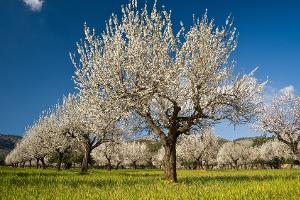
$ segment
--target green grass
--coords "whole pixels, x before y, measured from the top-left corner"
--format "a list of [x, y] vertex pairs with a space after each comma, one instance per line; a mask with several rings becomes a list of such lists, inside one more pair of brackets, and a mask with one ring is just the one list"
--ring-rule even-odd
[[7, 199], [11, 200], [16, 199], [61, 199], [65, 200], [70, 199], [153, 199], [238, 199], [300, 199], [300, 170], [254, 170], [224, 171], [178, 170], [178, 183], [169, 183], [163, 180], [163, 172], [159, 170], [115, 170], [111, 171], [101, 170], [90, 170], [88, 174], [84, 175], [79, 175], [78, 170], [62, 171], [58, 172], [53, 169], [46, 169], [48, 170], [0, 168], [0, 199]]

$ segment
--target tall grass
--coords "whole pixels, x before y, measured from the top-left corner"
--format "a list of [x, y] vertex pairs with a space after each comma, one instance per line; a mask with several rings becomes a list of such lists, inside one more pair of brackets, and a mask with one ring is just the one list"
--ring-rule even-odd
[[59, 172], [53, 169], [42, 170], [32, 169], [22, 169], [0, 168], [0, 199], [58, 199], [143, 199], [247, 199], [300, 199], [300, 170], [255, 170], [223, 171], [180, 170], [178, 172], [179, 182], [175, 184], [164, 181], [163, 176], [163, 172], [158, 170], [115, 170], [111, 171], [99, 170], [91, 170], [87, 175], [80, 175], [77, 170], [63, 171]]

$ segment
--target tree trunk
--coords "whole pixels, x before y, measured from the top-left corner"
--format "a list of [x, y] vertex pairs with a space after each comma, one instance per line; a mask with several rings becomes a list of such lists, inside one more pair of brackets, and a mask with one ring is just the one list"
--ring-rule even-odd
[[65, 162], [64, 163], [64, 168], [66, 169], [70, 169], [72, 166], [73, 165], [72, 162], [67, 161]]
[[88, 164], [91, 151], [91, 149], [87, 143], [84, 147], [84, 154], [81, 167], [81, 173], [86, 173], [88, 169]]
[[208, 170], [209, 169], [209, 165], [208, 161], [205, 161], [205, 169]]
[[298, 161], [300, 162], [300, 152], [298, 151], [295, 153]]
[[197, 159], [196, 160], [196, 169], [201, 169], [202, 167], [202, 162], [200, 158], [199, 158]]
[[117, 170], [118, 170], [121, 163], [120, 162], [118, 163], [117, 164], [115, 168]]
[[62, 152], [58, 152], [59, 156], [57, 165], [57, 169], [60, 171], [61, 170], [61, 166], [63, 155], [63, 153]]
[[300, 162], [300, 152], [298, 148], [298, 144], [295, 144], [291, 146], [292, 151], [295, 155], [298, 161]]
[[166, 180], [172, 181], [173, 182], [177, 182], [176, 165], [176, 140], [171, 140], [173, 141], [164, 144], [165, 155], [164, 156], [164, 171]]
[[234, 160], [234, 168], [237, 169], [238, 169], [238, 160]]
[[137, 169], [136, 161], [132, 161], [134, 162], [131, 164], [133, 164], [133, 168], [136, 169]]
[[107, 159], [108, 161], [108, 170], [111, 171], [112, 167], [111, 163], [111, 159]]
[[[82, 156], [80, 165], [82, 168], [83, 162], [83, 157], [85, 156]], [[74, 168], [75, 168], [75, 167], [74, 166]]]
[[39, 160], [40, 159], [36, 158], [36, 166], [37, 170], [39, 166]]
[[46, 163], [45, 165], [44, 157], [39, 160], [41, 160], [43, 169], [46, 169]]

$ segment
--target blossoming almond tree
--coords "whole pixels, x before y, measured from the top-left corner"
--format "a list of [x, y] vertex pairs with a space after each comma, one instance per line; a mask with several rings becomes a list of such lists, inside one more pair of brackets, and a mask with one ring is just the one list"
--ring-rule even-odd
[[51, 152], [51, 148], [47, 145], [47, 140], [50, 138], [48, 137], [49, 125], [48, 127], [49, 119], [46, 113], [43, 113], [37, 121], [26, 131], [26, 136], [22, 139], [24, 140], [24, 144], [27, 144], [26, 147], [30, 153], [36, 160], [37, 168], [38, 166], [39, 161], [41, 161], [42, 165], [42, 166], [45, 170], [46, 166], [45, 157]]
[[207, 128], [200, 133], [195, 134], [191, 135], [184, 135], [180, 140], [178, 144], [178, 156], [184, 160], [185, 161], [191, 161], [196, 163], [196, 167], [199, 169], [203, 167], [204, 161], [208, 166], [208, 163], [215, 159], [218, 153], [219, 148], [218, 139], [215, 135], [211, 129]]
[[93, 30], [84, 25], [85, 40], [78, 44], [79, 61], [72, 55], [72, 59], [76, 67], [75, 78], [77, 87], [88, 94], [90, 99], [103, 98], [112, 112], [117, 110], [120, 115], [137, 114], [144, 120], [150, 130], [159, 137], [165, 151], [164, 162], [165, 178], [171, 181], [177, 182], [176, 169], [176, 142], [178, 137], [183, 134], [187, 134], [193, 127], [211, 124], [227, 118], [234, 123], [248, 122], [254, 115], [257, 107], [261, 102], [259, 95], [265, 83], [258, 83], [252, 74], [234, 76], [232, 63], [228, 60], [231, 53], [235, 50], [237, 42], [236, 31], [229, 19], [223, 27], [216, 27], [213, 20], [209, 21], [206, 12], [201, 20], [195, 20], [189, 30], [185, 31], [182, 25], [179, 32], [175, 35], [171, 20], [171, 13], [163, 9], [159, 11], [155, 4], [150, 12], [146, 5], [140, 11], [137, 6], [137, 2], [134, 0], [127, 5], [122, 7], [122, 17], [120, 21], [117, 16], [113, 15], [108, 22], [106, 30], [98, 37]]
[[65, 134], [64, 130], [60, 125], [59, 116], [61, 113], [62, 105], [57, 104], [53, 110], [52, 108], [48, 115], [48, 123], [46, 128], [48, 128], [47, 135], [47, 139], [46, 141], [48, 148], [52, 149], [52, 152], [57, 154], [58, 158], [57, 163], [57, 169], [60, 170], [61, 168], [62, 161], [64, 157], [71, 149], [75, 145], [76, 141], [69, 135]]
[[91, 157], [91, 153], [93, 149], [104, 143], [112, 140], [118, 133], [117, 129], [115, 125], [116, 120], [109, 113], [105, 112], [102, 108], [102, 104], [98, 105], [99, 101], [90, 102], [94, 99], [87, 99], [82, 93], [80, 96], [70, 95], [64, 98], [63, 104], [60, 110], [58, 120], [60, 124], [60, 128], [62, 132], [74, 138], [81, 144], [83, 151], [83, 159], [82, 163], [81, 172], [83, 173], [87, 172], [89, 162]]
[[218, 153], [217, 159], [219, 167], [225, 165], [236, 168], [241, 164], [242, 156], [241, 156], [244, 150], [245, 150], [243, 146], [239, 143], [235, 142], [228, 142], [224, 144], [223, 144]]
[[108, 170], [111, 170], [113, 166], [113, 164], [117, 170], [119, 166], [119, 165], [124, 162], [124, 141], [120, 140], [116, 141], [112, 141], [101, 144], [101, 145], [94, 149], [92, 156], [97, 163], [98, 164], [101, 166], [107, 166]]
[[24, 167], [26, 162], [29, 161], [29, 165], [31, 168], [31, 160], [33, 159], [33, 155], [28, 151], [28, 141], [22, 140], [18, 142], [13, 150], [7, 155], [5, 159], [5, 163], [8, 165], [13, 165], [11, 166], [16, 167], [19, 163], [23, 163], [23, 167]]
[[296, 96], [292, 93], [283, 93], [273, 98], [271, 105], [265, 105], [262, 109], [259, 116], [259, 121], [257, 125], [258, 129], [275, 135], [278, 140], [288, 145], [291, 150], [295, 155], [300, 162], [300, 151], [299, 147], [300, 139], [300, 97]]
[[126, 162], [129, 166], [131, 165], [136, 170], [138, 165], [146, 164], [151, 158], [151, 154], [146, 144], [141, 142], [135, 141], [130, 141], [123, 144], [124, 148], [124, 152], [125, 164]]
[[267, 163], [272, 167], [277, 169], [280, 168], [280, 164], [282, 164], [282, 159], [289, 159], [293, 158], [292, 153], [289, 147], [284, 143], [277, 140], [270, 140], [262, 145], [259, 150], [260, 159]]
[[36, 159], [36, 163], [37, 169], [40, 160], [44, 169], [46, 168], [45, 157], [51, 152], [51, 148], [48, 145], [48, 141], [49, 121], [50, 121], [47, 115], [48, 114], [43, 113], [39, 118], [38, 120], [34, 122], [32, 126], [27, 129], [25, 135], [22, 139], [16, 146], [13, 151], [12, 151], [8, 157], [11, 157], [11, 163], [21, 163], [25, 164], [26, 161], [29, 161], [31, 166], [31, 161], [32, 159]]

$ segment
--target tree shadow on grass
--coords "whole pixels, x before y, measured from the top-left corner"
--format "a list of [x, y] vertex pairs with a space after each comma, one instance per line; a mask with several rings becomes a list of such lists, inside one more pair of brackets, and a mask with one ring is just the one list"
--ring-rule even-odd
[[285, 175], [287, 176], [279, 175], [264, 175], [250, 176], [243, 175], [239, 176], [208, 176], [190, 177], [180, 178], [178, 182], [180, 183], [189, 184], [207, 184], [219, 182], [222, 183], [229, 183], [227, 184], [234, 183], [240, 183], [252, 181], [258, 182], [262, 182], [272, 180], [279, 179], [279, 178], [292, 180], [293, 179], [299, 179], [299, 176], [295, 175]]
[[43, 173], [45, 172], [41, 171], [37, 173], [29, 172], [0, 172], [0, 175], [4, 177], [5, 176], [10, 177], [10, 176], [27, 177], [38, 176], [43, 177], [41, 176], [48, 177], [48, 176], [51, 177], [66, 176], [70, 175], [70, 173], [58, 172], [59, 171], [55, 172], [49, 172]]
[[163, 176], [162, 174], [154, 173], [140, 173], [120, 172], [122, 173], [117, 173], [120, 175], [126, 177], [151, 177], [155, 178], [160, 177], [162, 178]]
[[[83, 186], [94, 187], [100, 188], [103, 187], [119, 187], [117, 186], [126, 187], [133, 187], [136, 185], [148, 186], [153, 184], [153, 178], [145, 179], [137, 179], [139, 178], [125, 179], [128, 174], [124, 173], [124, 178], [123, 176], [118, 179], [96, 179], [98, 178], [92, 179], [73, 178], [68, 179], [64, 178], [62, 179], [58, 178], [34, 177], [20, 181], [20, 179], [15, 180], [11, 179], [11, 184], [15, 183], [19, 186], [39, 185], [44, 186], [64, 185], [70, 187], [75, 188]], [[249, 176], [243, 175], [241, 176], [206, 176], [192, 177], [180, 178], [178, 183], [182, 183], [191, 185], [194, 184], [198, 185], [199, 184], [204, 185], [218, 183], [229, 184], [236, 183], [245, 183], [251, 181], [262, 182], [279, 179], [279, 178], [291, 180], [295, 179], [299, 179], [299, 176], [294, 175], [284, 176], [277, 175]], [[150, 178], [151, 177], [159, 177], [159, 179], [163, 179], [163, 176], [156, 174], [151, 174]], [[140, 174], [129, 174], [129, 176], [134, 177], [142, 176]], [[150, 175], [144, 175], [146, 177]]]
[[145, 186], [153, 184], [153, 183], [152, 179], [140, 180], [142, 179], [127, 179], [123, 178], [117, 179], [100, 179], [96, 178], [92, 179], [86, 179], [81, 177], [71, 178], [73, 177], [67, 178], [61, 177], [31, 176], [11, 176], [13, 177], [9, 177], [5, 180], [6, 184], [21, 187], [50, 187], [59, 185], [63, 185], [69, 187], [75, 188], [84, 186], [93, 187], [109, 187], [126, 186], [131, 187], [135, 185], [145, 185]]

